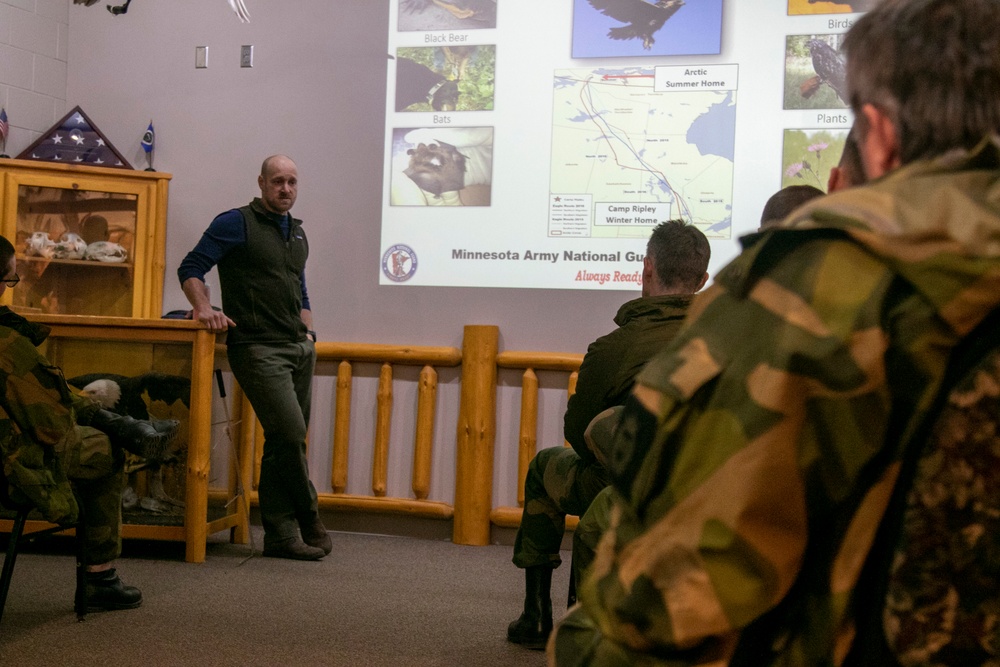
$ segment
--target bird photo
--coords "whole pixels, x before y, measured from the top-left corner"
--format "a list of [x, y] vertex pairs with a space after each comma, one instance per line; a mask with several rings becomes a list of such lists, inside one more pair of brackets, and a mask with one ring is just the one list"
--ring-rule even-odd
[[821, 35], [788, 35], [786, 42], [784, 109], [845, 109], [849, 106], [846, 85], [845, 60], [839, 48], [843, 38], [842, 34]]
[[865, 12], [873, 8], [879, 0], [788, 0], [788, 15], [856, 13]]
[[704, 55], [721, 53], [722, 0], [574, 0], [572, 57], [576, 58], [661, 55]]

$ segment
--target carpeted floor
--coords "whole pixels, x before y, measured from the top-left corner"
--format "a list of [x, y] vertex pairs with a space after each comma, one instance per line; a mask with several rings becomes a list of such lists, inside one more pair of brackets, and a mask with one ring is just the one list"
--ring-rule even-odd
[[[302, 562], [256, 557], [244, 562], [251, 549], [218, 541], [210, 542], [205, 564], [183, 563], [183, 544], [128, 541], [118, 566], [124, 580], [143, 589], [144, 605], [135, 610], [91, 614], [78, 624], [72, 611], [73, 579], [72, 541], [61, 537], [33, 546], [19, 555], [4, 616], [0, 625], [0, 665], [99, 667], [137, 666], [420, 667], [505, 666], [542, 667], [545, 654], [510, 644], [505, 639], [506, 625], [520, 613], [524, 586], [522, 572], [510, 563], [510, 546], [464, 547], [445, 541], [334, 532], [334, 552], [320, 562]], [[570, 554], [563, 552], [564, 565], [554, 573], [553, 596], [557, 609], [565, 602]]]

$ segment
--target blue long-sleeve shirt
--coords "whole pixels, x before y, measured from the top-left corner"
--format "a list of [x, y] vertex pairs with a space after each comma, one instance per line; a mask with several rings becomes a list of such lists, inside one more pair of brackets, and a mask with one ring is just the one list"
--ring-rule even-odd
[[[204, 282], [205, 276], [231, 249], [246, 242], [246, 236], [243, 217], [238, 209], [232, 209], [219, 215], [212, 221], [195, 247], [182, 261], [177, 272], [181, 285], [189, 278], [196, 278]], [[290, 226], [288, 214], [268, 214], [278, 222], [284, 239], [288, 240]], [[311, 310], [304, 271], [300, 276], [302, 296], [302, 309]]]

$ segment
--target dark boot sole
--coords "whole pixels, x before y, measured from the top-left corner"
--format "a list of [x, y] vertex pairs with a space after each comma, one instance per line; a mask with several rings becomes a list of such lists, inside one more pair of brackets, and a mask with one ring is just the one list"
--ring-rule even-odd
[[326, 554], [323, 550], [317, 547], [311, 547], [301, 542], [299, 548], [275, 547], [265, 547], [262, 554], [264, 557], [281, 558], [304, 561], [317, 561], [322, 559]]
[[142, 600], [134, 603], [124, 604], [92, 605], [87, 604], [87, 612], [93, 612], [112, 611], [134, 609], [140, 607], [142, 603]]
[[512, 643], [519, 645], [532, 650], [543, 650], [546, 648], [548, 641], [548, 636], [542, 638], [536, 637], [527, 637], [512, 635], [508, 633], [507, 640]]

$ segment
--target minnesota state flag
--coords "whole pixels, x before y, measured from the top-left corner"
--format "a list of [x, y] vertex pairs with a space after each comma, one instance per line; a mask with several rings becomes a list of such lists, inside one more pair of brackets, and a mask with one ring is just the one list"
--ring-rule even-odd
[[154, 128], [151, 120], [147, 129], [143, 136], [141, 143], [143, 149], [147, 154], [153, 152], [155, 137]]

